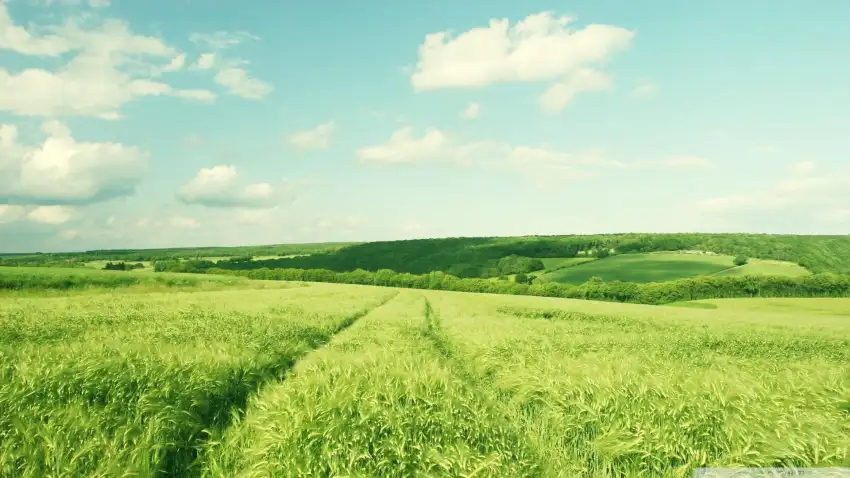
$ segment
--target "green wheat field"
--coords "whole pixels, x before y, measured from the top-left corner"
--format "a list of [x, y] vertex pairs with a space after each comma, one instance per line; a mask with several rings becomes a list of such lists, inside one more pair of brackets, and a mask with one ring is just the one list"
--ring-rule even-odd
[[350, 285], [248, 281], [181, 282], [174, 275], [171, 286], [142, 282], [118, 289], [96, 288], [47, 296], [24, 291], [0, 296], [0, 477], [99, 477], [442, 476], [473, 477], [690, 476], [698, 466], [850, 466], [850, 299], [758, 299], [701, 301], [698, 307], [666, 307], [531, 297], [505, 296]]

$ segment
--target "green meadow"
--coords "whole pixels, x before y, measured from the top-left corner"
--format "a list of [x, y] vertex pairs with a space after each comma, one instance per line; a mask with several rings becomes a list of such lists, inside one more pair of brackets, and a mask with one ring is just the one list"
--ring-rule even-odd
[[668, 252], [614, 255], [606, 258], [589, 261], [585, 259], [570, 267], [562, 268], [542, 275], [549, 281], [568, 284], [581, 284], [596, 276], [606, 281], [616, 280], [641, 283], [666, 281], [705, 275], [769, 275], [798, 276], [809, 274], [806, 269], [796, 264], [778, 261], [763, 261], [751, 258], [749, 263], [742, 266], [735, 266], [733, 256], [723, 255], [695, 254]]
[[[253, 281], [230, 277], [77, 270], [77, 286], [42, 295], [34, 273], [2, 271], [5, 281], [31, 284], [3, 293], [0, 308], [0, 476], [183, 476], [228, 477], [307, 476], [529, 476], [552, 477], [633, 476], [689, 476], [699, 466], [850, 466], [850, 299], [727, 299], [706, 301], [698, 308], [336, 284]], [[159, 276], [196, 282], [149, 282]], [[118, 286], [120, 273], [139, 281]], [[60, 280], [54, 271], [41, 281]]]

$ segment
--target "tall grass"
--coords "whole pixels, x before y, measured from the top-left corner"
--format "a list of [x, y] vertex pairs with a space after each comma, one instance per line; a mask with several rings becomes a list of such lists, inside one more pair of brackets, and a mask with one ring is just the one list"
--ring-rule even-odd
[[193, 473], [197, 452], [211, 433], [228, 425], [244, 408], [249, 396], [267, 381], [275, 380], [298, 359], [393, 293], [385, 290], [316, 291], [305, 288], [285, 291], [242, 291], [184, 294], [154, 294], [117, 300], [113, 296], [49, 299], [20, 299], [1, 302], [0, 314], [0, 476], [183, 476]]
[[428, 476], [533, 476], [539, 473], [534, 455], [523, 444], [521, 432], [511, 423], [472, 385], [456, 374], [429, 338], [423, 299], [418, 293], [408, 291], [364, 318], [326, 347], [297, 364], [286, 380], [263, 390], [249, 406], [245, 419], [207, 449], [205, 476], [259, 477], [264, 476], [380, 476], [393, 477]]
[[565, 303], [535, 299], [521, 301], [428, 292], [436, 314], [441, 314], [444, 334], [464, 355], [485, 383], [496, 390], [539, 453], [549, 474], [563, 476], [688, 476], [698, 466], [753, 467], [788, 466], [817, 467], [850, 465], [850, 368], [850, 324], [835, 322], [833, 318], [764, 316], [741, 322], [715, 311], [678, 309], [656, 318], [644, 312], [631, 316], [573, 310]]
[[75, 296], [52, 298], [5, 298], [0, 303], [0, 476], [202, 476], [213, 477], [320, 476], [532, 476], [555, 477], [638, 476], [689, 476], [696, 467], [850, 466], [850, 332], [843, 300], [730, 301], [710, 310], [682, 308], [331, 284], [317, 284], [284, 290], [238, 290]]

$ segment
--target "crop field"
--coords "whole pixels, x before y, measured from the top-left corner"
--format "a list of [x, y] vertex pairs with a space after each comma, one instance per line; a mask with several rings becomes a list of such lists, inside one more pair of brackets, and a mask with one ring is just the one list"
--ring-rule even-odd
[[226, 290], [123, 293], [113, 291], [57, 297], [9, 296], [0, 303], [0, 476], [205, 476], [209, 477], [334, 476], [688, 476], [696, 466], [850, 466], [850, 299], [716, 300], [712, 310], [317, 283], [264, 291], [245, 281]]
[[617, 255], [560, 269], [544, 275], [550, 281], [569, 284], [581, 284], [595, 276], [607, 281], [654, 282], [672, 280], [703, 275], [763, 275], [768, 274], [797, 276], [807, 274], [808, 270], [795, 264], [772, 261], [753, 260], [744, 266], [734, 267], [732, 256], [718, 255], [702, 255], [670, 252], [664, 253], [631, 254]]
[[720, 271], [714, 275], [718, 276], [733, 275], [771, 275], [794, 276], [801, 276], [811, 274], [807, 269], [794, 263], [777, 261], [757, 260], [751, 260], [748, 264]]

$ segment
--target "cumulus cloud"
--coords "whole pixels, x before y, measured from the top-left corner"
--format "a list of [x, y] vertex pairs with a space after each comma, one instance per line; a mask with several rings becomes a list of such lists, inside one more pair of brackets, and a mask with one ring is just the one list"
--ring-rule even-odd
[[32, 210], [27, 214], [27, 218], [35, 222], [54, 225], [58, 224], [62, 224], [68, 221], [73, 217], [74, 213], [72, 208], [65, 206], [39, 206]]
[[211, 168], [201, 168], [193, 179], [184, 184], [179, 190], [177, 196], [179, 200], [187, 204], [195, 204], [208, 207], [229, 208], [261, 208], [273, 206], [277, 198], [275, 189], [270, 183], [258, 183], [241, 185], [237, 179], [237, 171], [235, 167], [230, 165], [218, 165]]
[[159, 38], [134, 34], [125, 22], [118, 20], [97, 21], [89, 17], [67, 20], [64, 24], [38, 28], [51, 33], [41, 35], [15, 24], [9, 14], [4, 2], [0, 2], [0, 48], [31, 56], [55, 57], [71, 54], [71, 59], [55, 71], [39, 68], [28, 68], [15, 72], [0, 67], [0, 109], [24, 116], [90, 116], [112, 119], [120, 118], [119, 110], [125, 104], [141, 97], [167, 95], [209, 102], [210, 93], [202, 94], [196, 90], [186, 93], [165, 83], [151, 80], [163, 72], [177, 69], [180, 62], [178, 52]]
[[450, 152], [449, 146], [449, 140], [446, 134], [441, 131], [434, 129], [427, 130], [421, 137], [415, 137], [412, 127], [403, 127], [392, 134], [388, 141], [382, 144], [360, 148], [356, 150], [357, 157], [365, 161], [385, 163], [407, 163], [431, 159]]
[[682, 156], [650, 160], [626, 162], [611, 159], [605, 149], [590, 149], [573, 154], [544, 147], [536, 147], [491, 141], [461, 142], [448, 133], [437, 129], [429, 129], [417, 135], [411, 127], [405, 127], [395, 131], [385, 143], [359, 148], [355, 153], [361, 161], [379, 164], [396, 164], [422, 162], [442, 162], [466, 166], [515, 172], [540, 180], [548, 178], [558, 181], [584, 179], [598, 176], [600, 170], [691, 170], [706, 167], [710, 161], [696, 156]]
[[24, 145], [18, 141], [18, 129], [12, 125], [0, 125], [0, 203], [54, 205], [84, 204], [132, 194], [136, 184], [143, 176], [147, 167], [148, 155], [136, 147], [110, 142], [89, 142], [77, 141], [65, 124], [57, 121], [47, 121], [41, 126], [46, 138], [43, 143], [37, 146]]
[[184, 216], [177, 215], [169, 218], [169, 224], [174, 227], [179, 228], [192, 229], [197, 228], [201, 225], [195, 218]]
[[539, 102], [541, 107], [544, 111], [552, 113], [562, 111], [579, 93], [609, 90], [612, 86], [612, 81], [610, 77], [596, 70], [588, 68], [584, 68], [573, 73], [551, 87], [541, 95]]
[[646, 79], [640, 81], [638, 85], [632, 90], [632, 96], [639, 98], [648, 98], [653, 96], [657, 93], [658, 89], [658, 85]]
[[811, 161], [803, 161], [791, 165], [790, 168], [791, 172], [796, 176], [804, 176], [809, 174], [813, 172], [815, 168], [815, 163]]
[[308, 130], [299, 131], [289, 135], [288, 140], [292, 146], [300, 150], [310, 150], [325, 149], [329, 147], [332, 134], [335, 129], [335, 121], [329, 121]]
[[850, 175], [845, 171], [833, 171], [830, 175], [812, 176], [806, 175], [815, 169], [812, 162], [805, 162], [794, 165], [806, 173], [802, 175], [792, 167], [791, 176], [778, 182], [766, 191], [759, 193], [750, 193], [708, 198], [697, 203], [698, 210], [709, 217], [740, 225], [763, 224], [774, 226], [782, 224], [788, 225], [785, 229], [816, 230], [827, 225], [834, 225], [842, 221], [845, 226], [850, 226], [850, 218], [845, 217], [846, 205], [850, 203]]
[[470, 120], [474, 119], [478, 117], [480, 113], [480, 104], [472, 102], [460, 114], [460, 119]]
[[[231, 65], [223, 67], [216, 73], [215, 78], [216, 83], [226, 88], [230, 94], [247, 99], [258, 100], [264, 98], [274, 90], [269, 83], [251, 76], [246, 69], [231, 63]], [[244, 64], [245, 62], [239, 63]]]
[[189, 40], [200, 46], [216, 50], [225, 50], [236, 46], [247, 40], [259, 41], [259, 37], [248, 32], [244, 31], [237, 31], [233, 32], [225, 31], [217, 31], [212, 33], [192, 33]]
[[477, 27], [456, 36], [447, 31], [428, 34], [419, 49], [419, 60], [411, 76], [411, 82], [415, 90], [421, 91], [445, 88], [478, 87], [507, 82], [525, 82], [558, 81], [544, 96], [548, 105], [567, 104], [573, 95], [582, 91], [594, 91], [610, 83], [605, 76], [589, 67], [607, 62], [614, 53], [627, 48], [635, 34], [627, 29], [610, 25], [592, 24], [576, 30], [568, 28], [574, 19], [567, 17], [555, 17], [552, 12], [542, 12], [531, 15], [511, 26], [508, 19], [491, 19], [487, 27]]
[[193, 69], [204, 70], [217, 69], [214, 81], [225, 88], [230, 94], [247, 99], [256, 100], [262, 99], [272, 92], [273, 88], [270, 84], [251, 75], [246, 68], [248, 61], [237, 58], [225, 58], [221, 52], [237, 46], [247, 40], [259, 40], [259, 38], [247, 32], [242, 31], [234, 32], [219, 31], [211, 34], [195, 33], [189, 37], [193, 42], [200, 46], [212, 50], [200, 55], [196, 62], [192, 65]]

